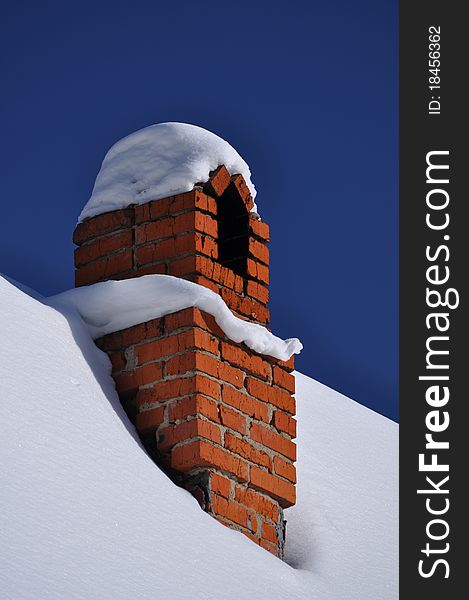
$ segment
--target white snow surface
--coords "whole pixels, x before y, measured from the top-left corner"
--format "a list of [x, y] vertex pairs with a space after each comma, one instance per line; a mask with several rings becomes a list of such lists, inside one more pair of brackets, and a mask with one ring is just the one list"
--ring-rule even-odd
[[169, 598], [173, 600], [232, 600], [257, 598], [311, 600], [397, 600], [397, 425], [307, 377], [297, 373], [298, 433], [298, 504], [285, 512], [288, 522], [285, 564], [241, 535], [226, 528], [204, 513], [190, 494], [172, 484], [146, 454], [118, 402], [107, 356], [98, 350], [77, 311], [65, 305], [55, 308], [31, 297], [0, 276], [0, 557], [0, 598], [7, 600], [52, 599], [115, 600]]
[[286, 512], [287, 523], [286, 554], [287, 561], [296, 568], [306, 570], [327, 583], [329, 589], [326, 598], [333, 600], [385, 600], [398, 599], [398, 425], [332, 389], [296, 371], [297, 419], [298, 423], [297, 504]]
[[48, 299], [48, 303], [52, 306], [76, 309], [86, 324], [94, 339], [113, 332], [190, 307], [196, 307], [212, 315], [220, 327], [231, 340], [239, 343], [243, 342], [256, 352], [283, 360], [287, 360], [294, 354], [300, 352], [303, 346], [297, 338], [282, 340], [271, 333], [263, 326], [240, 319], [233, 314], [219, 295], [198, 284], [168, 275], [157, 274], [117, 281], [112, 280], [69, 290]]
[[99, 172], [90, 198], [79, 216], [79, 222], [89, 217], [126, 207], [132, 204], [139, 204], [192, 190], [196, 183], [206, 182], [209, 178], [209, 173], [224, 164], [231, 175], [242, 174], [254, 200], [256, 191], [251, 179], [251, 173], [248, 165], [228, 142], [211, 132], [192, 124], [168, 122], [156, 124], [142, 129], [127, 136], [113, 145], [106, 155]]

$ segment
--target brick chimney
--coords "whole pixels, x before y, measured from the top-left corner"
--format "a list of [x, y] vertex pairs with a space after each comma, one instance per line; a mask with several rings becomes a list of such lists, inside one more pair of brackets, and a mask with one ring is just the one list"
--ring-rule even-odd
[[[187, 489], [197, 498], [203, 509], [223, 524], [241, 533], [282, 559], [286, 531], [283, 509], [295, 504], [296, 446], [292, 440], [296, 432], [293, 366], [293, 358], [286, 362], [258, 354], [244, 345], [230, 341], [216, 324], [213, 317], [195, 308], [190, 308], [102, 337], [97, 343], [110, 357], [119, 398], [149, 453], [174, 481]], [[211, 173], [210, 180], [189, 192], [99, 215], [79, 223], [74, 233], [76, 276], [76, 287], [110, 279], [122, 279], [162, 273], [190, 280], [219, 293], [232, 311], [242, 318], [264, 325], [268, 325], [269, 227], [251, 212], [253, 201], [242, 175], [231, 176], [223, 165]]]

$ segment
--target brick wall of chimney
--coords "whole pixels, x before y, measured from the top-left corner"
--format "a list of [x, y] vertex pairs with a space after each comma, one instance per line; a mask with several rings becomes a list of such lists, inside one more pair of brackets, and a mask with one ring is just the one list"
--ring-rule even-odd
[[[244, 345], [235, 343], [226, 338], [211, 316], [195, 308], [190, 308], [102, 337], [97, 344], [110, 355], [116, 387], [125, 410], [135, 425], [150, 455], [178, 483], [193, 493], [203, 508], [222, 523], [241, 532], [279, 557], [283, 557], [285, 526], [283, 509], [295, 503], [296, 432], [293, 366], [293, 358], [286, 362], [257, 354]], [[77, 286], [113, 279], [121, 279], [163, 273], [194, 281], [220, 294], [232, 311], [242, 318], [265, 325], [269, 322], [268, 297], [269, 269], [269, 227], [250, 212], [253, 202], [242, 175], [230, 176], [224, 167], [218, 167], [207, 183], [189, 192], [96, 216], [79, 224], [74, 233]], [[246, 255], [236, 271], [219, 262], [219, 205], [226, 190], [242, 201], [246, 213]]]

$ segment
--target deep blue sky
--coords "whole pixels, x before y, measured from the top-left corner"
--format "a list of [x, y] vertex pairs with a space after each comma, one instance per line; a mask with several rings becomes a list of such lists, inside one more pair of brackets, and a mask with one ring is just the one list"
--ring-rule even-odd
[[38, 2], [30, 1], [2, 2], [0, 46], [1, 76], [1, 200], [0, 271], [48, 295], [73, 286], [72, 234], [78, 214], [88, 198], [105, 152], [115, 141], [133, 131], [156, 122], [181, 121], [200, 125], [226, 138], [249, 163], [258, 192], [257, 202], [263, 219], [271, 225], [271, 299], [272, 327], [279, 336], [300, 336], [306, 348], [297, 360], [298, 369], [385, 415], [397, 419], [398, 218], [397, 105], [397, 0], [357, 0], [277, 2], [256, 0], [231, 2], [199, 1], [159, 2], [155, 0]]

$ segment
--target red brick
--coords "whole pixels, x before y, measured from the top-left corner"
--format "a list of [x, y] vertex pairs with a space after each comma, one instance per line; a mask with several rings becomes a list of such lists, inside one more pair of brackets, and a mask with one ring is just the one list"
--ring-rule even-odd
[[132, 225], [132, 209], [124, 209], [102, 214], [79, 223], [76, 228], [73, 237], [73, 243], [79, 245], [92, 238], [99, 236], [121, 229], [130, 228]]
[[175, 255], [170, 252], [165, 253], [164, 251], [169, 242], [171, 246], [174, 246], [174, 239], [164, 240], [160, 242], [156, 242], [150, 245], [143, 246], [139, 246], [136, 250], [135, 254], [136, 258], [136, 264], [138, 267], [144, 265], [153, 263], [167, 258], [167, 253], [170, 257]]
[[268, 308], [264, 305], [260, 303], [255, 300], [249, 298], [245, 298], [241, 304], [239, 312], [253, 320], [263, 324], [268, 324], [270, 321], [270, 312]]
[[271, 371], [271, 367], [269, 363], [253, 353], [246, 351], [240, 347], [227, 342], [222, 342], [221, 347], [221, 352], [222, 358], [232, 364], [240, 367], [245, 371], [254, 373], [266, 380], [270, 378]]
[[213, 354], [218, 354], [218, 350], [219, 344], [218, 340], [211, 336], [206, 332], [199, 329], [189, 329], [189, 330], [174, 334], [165, 338], [158, 339], [135, 347], [135, 355], [138, 364], [143, 364], [149, 361], [171, 356], [177, 353], [183, 352], [193, 348], [210, 352]]
[[170, 205], [169, 210], [170, 213], [175, 213], [181, 211], [196, 209], [217, 215], [217, 210], [216, 201], [202, 191], [193, 189], [193, 190], [174, 196]]
[[156, 244], [161, 245], [165, 244], [169, 247], [162, 258], [173, 258], [185, 254], [193, 252], [203, 252], [205, 239], [212, 249], [207, 251], [207, 255], [213, 258], [214, 254], [213, 250], [216, 249], [216, 243], [213, 239], [203, 235], [203, 234], [196, 232], [190, 232], [174, 238]]
[[169, 409], [169, 421], [171, 422], [184, 419], [189, 416], [202, 415], [213, 421], [218, 422], [220, 420], [217, 403], [201, 395], [195, 394], [195, 395], [183, 398], [170, 404]]
[[[203, 350], [217, 356], [219, 355], [219, 347], [220, 343], [218, 339], [214, 336], [208, 332], [195, 328], [188, 331], [193, 341], [192, 343], [194, 347], [198, 350]], [[177, 335], [185, 335], [185, 333], [181, 333]]]
[[198, 190], [191, 190], [191, 191], [161, 199], [151, 201], [145, 204], [141, 205], [135, 207], [135, 220], [138, 225], [146, 221], [154, 220], [173, 215], [177, 213], [192, 211], [196, 209], [216, 215], [216, 201], [206, 194]]
[[195, 195], [195, 206], [199, 209], [210, 213], [216, 216], [217, 214], [217, 204], [215, 199], [206, 194], [196, 190]]
[[165, 317], [165, 330], [169, 333], [185, 327], [196, 326], [201, 328], [208, 332], [220, 337], [224, 338], [224, 333], [217, 324], [213, 316], [198, 309], [191, 307], [171, 314]]
[[170, 314], [165, 317], [165, 330], [169, 333], [182, 328], [197, 325], [199, 325], [199, 319], [201, 315], [200, 311], [197, 309], [191, 308], [187, 308]]
[[106, 335], [96, 340], [95, 341], [96, 345], [101, 349], [105, 351], [116, 350], [120, 350], [124, 348], [122, 341], [121, 332], [117, 332], [110, 334]]
[[248, 468], [247, 463], [243, 460], [233, 456], [224, 450], [207, 442], [200, 440], [175, 447], [172, 452], [171, 457], [171, 464], [172, 468], [185, 472], [197, 467], [215, 467], [225, 472], [232, 473], [235, 477], [241, 481], [247, 481], [248, 475]]
[[162, 363], [152, 363], [128, 372], [125, 372], [115, 376], [116, 388], [119, 394], [125, 394], [132, 391], [136, 391], [140, 387], [161, 380], [163, 376]]
[[263, 539], [274, 544], [278, 544], [277, 533], [276, 528], [272, 525], [268, 523], [264, 522], [262, 522], [262, 524], [261, 535]]
[[235, 498], [240, 503], [250, 507], [258, 513], [266, 517], [275, 523], [277, 523], [279, 518], [279, 510], [277, 505], [273, 500], [250, 488], [246, 487], [237, 486], [235, 488]]
[[[123, 350], [125, 347], [122, 342], [122, 330], [114, 333], [106, 335], [96, 340], [96, 343], [100, 349], [108, 352], [111, 350]], [[138, 339], [141, 340], [141, 334]], [[133, 330], [133, 328], [129, 328], [129, 330]]]
[[[230, 383], [236, 387], [242, 388], [244, 384], [244, 373], [240, 370], [233, 367], [216, 359], [211, 359], [211, 366], [209, 367], [207, 363], [206, 369], [210, 369], [210, 374], [224, 382]], [[210, 356], [206, 358], [210, 360]]]
[[213, 375], [210, 365], [213, 364], [209, 361], [217, 361], [214, 358], [210, 359], [210, 357], [206, 355], [200, 354], [196, 351], [191, 351], [184, 354], [175, 356], [166, 362], [166, 375], [182, 375], [188, 372], [201, 371], [210, 375]]
[[275, 384], [287, 390], [289, 393], [294, 394], [295, 392], [295, 378], [292, 374], [287, 372], [283, 369], [275, 365], [273, 367], [273, 380]]
[[275, 556], [279, 557], [279, 550], [277, 545], [272, 544], [272, 543], [261, 538], [260, 543], [261, 547], [268, 551]]
[[286, 433], [293, 438], [297, 437], [296, 436], [296, 420], [289, 415], [283, 412], [279, 411], [274, 411], [274, 418], [273, 422], [275, 427], [280, 431]]
[[238, 192], [245, 205], [248, 212], [250, 212], [254, 206], [254, 202], [248, 187], [242, 175], [241, 174], [237, 174], [231, 177], [231, 181], [234, 186]]
[[280, 505], [284, 508], [294, 505], [296, 501], [296, 491], [294, 485], [267, 472], [257, 467], [252, 466], [250, 472], [250, 481], [252, 486], [265, 492], [278, 500]]
[[221, 296], [230, 309], [239, 314], [248, 317], [252, 320], [265, 324], [269, 322], [270, 318], [270, 311], [265, 305], [245, 296], [241, 296], [230, 289], [222, 287], [221, 292]]
[[209, 181], [204, 185], [210, 193], [216, 196], [221, 196], [226, 189], [230, 183], [231, 176], [228, 171], [224, 165], [221, 165], [210, 174]]
[[265, 284], [269, 284], [269, 268], [265, 265], [252, 259], [248, 258], [247, 263], [247, 272], [249, 276], [260, 281]]
[[218, 362], [218, 378], [225, 382], [229, 383], [235, 386], [235, 387], [242, 388], [244, 384], [244, 372], [229, 365], [225, 363]]
[[175, 260], [170, 263], [169, 273], [175, 276], [200, 275], [221, 285], [231, 289], [239, 293], [243, 292], [244, 282], [243, 278], [236, 274], [231, 270], [204, 256], [198, 255], [187, 256], [187, 257]]
[[220, 495], [227, 499], [230, 498], [232, 484], [232, 480], [229, 479], [215, 472], [210, 472], [210, 488], [213, 493]]
[[110, 279], [114, 275], [124, 272], [132, 268], [132, 251], [129, 249], [95, 261], [77, 269], [75, 273], [75, 282], [77, 287], [94, 283], [103, 279]]
[[241, 456], [247, 460], [267, 468], [271, 468], [271, 459], [267, 454], [258, 450], [253, 446], [247, 442], [235, 436], [228, 432], [225, 432], [225, 447], [232, 452]]
[[212, 495], [212, 508], [213, 512], [253, 532], [257, 531], [257, 520], [254, 512], [239, 504], [217, 495]]
[[120, 351], [113, 351], [107, 353], [111, 361], [113, 374], [124, 370], [126, 366], [126, 361], [124, 353]]
[[246, 417], [235, 411], [230, 409], [225, 406], [221, 405], [220, 408], [220, 415], [222, 424], [227, 427], [244, 435], [246, 434]]
[[[164, 327], [163, 326], [163, 318], [154, 319], [141, 324], [143, 326], [145, 339], [149, 339], [159, 337], [163, 334]], [[139, 327], [141, 326], [136, 326]]]
[[218, 281], [222, 286], [228, 287], [232, 289], [237, 293], [242, 293], [244, 288], [244, 280], [241, 276], [236, 274], [230, 269], [226, 267], [222, 266], [217, 263], [214, 263], [213, 278]]
[[217, 259], [218, 255], [218, 247], [215, 241], [211, 238], [200, 233], [195, 232], [191, 232], [177, 237], [159, 240], [148, 245], [138, 246], [136, 252], [137, 265], [142, 265], [176, 258], [183, 255], [193, 253], [200, 253], [212, 259]]
[[258, 219], [253, 215], [251, 213], [249, 220], [250, 229], [252, 234], [263, 241], [268, 242], [270, 241], [270, 229], [268, 224]]
[[[159, 240], [151, 243], [150, 245], [138, 246], [135, 253], [136, 257], [136, 263], [138, 267], [160, 261], [166, 260], [178, 255], [175, 249], [175, 238], [168, 238], [170, 239]], [[188, 253], [191, 250], [187, 250]]]
[[230, 309], [232, 311], [237, 313], [241, 313], [240, 306], [242, 302], [243, 297], [236, 293], [231, 289], [221, 286], [220, 289], [220, 294], [223, 300]]
[[211, 238], [207, 236], [203, 235], [196, 234], [195, 239], [195, 251], [209, 257], [213, 259], [218, 259], [218, 246], [216, 242]]
[[157, 219], [169, 215], [169, 208], [174, 197], [170, 196], [162, 199], [151, 201], [145, 204], [135, 206], [135, 220], [136, 224], [153, 219]]
[[77, 267], [83, 265], [106, 255], [131, 247], [132, 243], [132, 231], [130, 230], [121, 231], [102, 237], [97, 238], [92, 241], [77, 248], [74, 253], [75, 259], [75, 264]]
[[156, 430], [164, 421], [164, 407], [160, 406], [143, 412], [138, 413], [136, 416], [135, 424], [137, 431], [143, 435], [147, 435], [156, 431]]
[[200, 271], [200, 257], [193, 255], [173, 260], [169, 265], [168, 273], [173, 276], [182, 277]]
[[280, 367], [282, 369], [290, 373], [294, 370], [294, 355], [292, 355], [288, 361], [282, 361], [273, 357], [268, 357], [270, 361], [274, 363]]
[[193, 342], [193, 339], [188, 332], [184, 332], [184, 335], [179, 334], [159, 339], [136, 346], [134, 351], [136, 360], [139, 365], [181, 352], [192, 346]]
[[269, 265], [270, 258], [269, 255], [269, 251], [267, 247], [264, 243], [258, 241], [250, 237], [249, 240], [249, 253], [253, 256], [255, 260], [258, 260], [264, 264]]
[[168, 399], [173, 399], [196, 394], [203, 394], [218, 401], [220, 392], [220, 383], [201, 375], [197, 374], [187, 378], [179, 378], [171, 380], [159, 382], [150, 388], [139, 390], [136, 399], [138, 405], [150, 404]]
[[180, 277], [194, 273], [200, 272], [202, 270], [201, 265], [202, 264], [201, 257], [195, 255], [191, 255], [183, 258], [178, 258], [172, 261], [169, 266], [169, 274]]
[[222, 385], [222, 399], [224, 403], [230, 405], [249, 416], [266, 423], [270, 423], [270, 412], [267, 405], [252, 398], [228, 386]]
[[176, 356], [167, 361], [166, 374], [171, 375], [183, 374], [187, 372], [198, 371], [232, 384], [239, 388], [243, 387], [244, 374], [241, 370], [236, 369], [225, 363], [220, 362], [217, 358], [201, 353], [196, 350], [180, 355]]
[[269, 297], [269, 291], [267, 287], [257, 282], [249, 280], [247, 284], [246, 294], [256, 299], [262, 303], [267, 304]]
[[197, 324], [204, 329], [222, 339], [225, 339], [225, 334], [217, 323], [215, 319], [211, 314], [201, 311], [197, 308], [194, 308], [195, 313], [199, 315], [198, 317]]
[[122, 330], [102, 337], [99, 341], [100, 348], [107, 350], [125, 349], [130, 346], [147, 339], [161, 336], [163, 331], [163, 324], [162, 319], [155, 319]]
[[[195, 350], [181, 354], [169, 359], [166, 363], [166, 375], [182, 375], [188, 372], [201, 371], [210, 375], [214, 375], [211, 366], [213, 364], [211, 361], [217, 362], [217, 359], [209, 357], [209, 356], [202, 354]], [[179, 336], [171, 336], [175, 338]]]
[[262, 425], [253, 422], [250, 429], [250, 438], [294, 461], [296, 460], [296, 445], [290, 440]]
[[295, 400], [289, 393], [278, 388], [275, 388], [257, 379], [250, 377], [246, 377], [246, 387], [249, 393], [255, 397], [265, 402], [267, 402], [293, 415], [295, 414]]
[[157, 220], [137, 225], [135, 232], [135, 239], [137, 244], [143, 244], [157, 240], [173, 237], [186, 232], [198, 231], [208, 235], [216, 239], [218, 228], [217, 221], [212, 217], [199, 211], [190, 211], [174, 216], [170, 216]]
[[[169, 217], [157, 221], [153, 221], [139, 225], [135, 228], [135, 240], [136, 244], [143, 244], [156, 241], [162, 239], [172, 237], [175, 235], [174, 228], [174, 217]], [[194, 229], [194, 220], [189, 213], [183, 215], [178, 224], [178, 228], [182, 230], [180, 233]]]
[[135, 220], [135, 224], [139, 224], [145, 221], [150, 220], [151, 216], [150, 215], [150, 207], [153, 202], [149, 202], [144, 204], [135, 206], [134, 210]]
[[210, 216], [197, 211], [195, 215], [195, 229], [216, 239], [218, 235], [218, 224], [216, 220]]
[[195, 274], [185, 277], [185, 278], [198, 284], [210, 289], [219, 295], [220, 290], [220, 286], [216, 283], [200, 275]]
[[197, 418], [167, 427], [158, 431], [158, 449], [163, 450], [169, 449], [178, 443], [196, 437], [202, 437], [219, 444], [221, 443], [221, 434], [219, 426], [210, 422]]
[[296, 483], [296, 471], [295, 466], [291, 463], [286, 461], [279, 457], [275, 456], [274, 459], [274, 469], [276, 474], [282, 477], [287, 479], [293, 483]]

